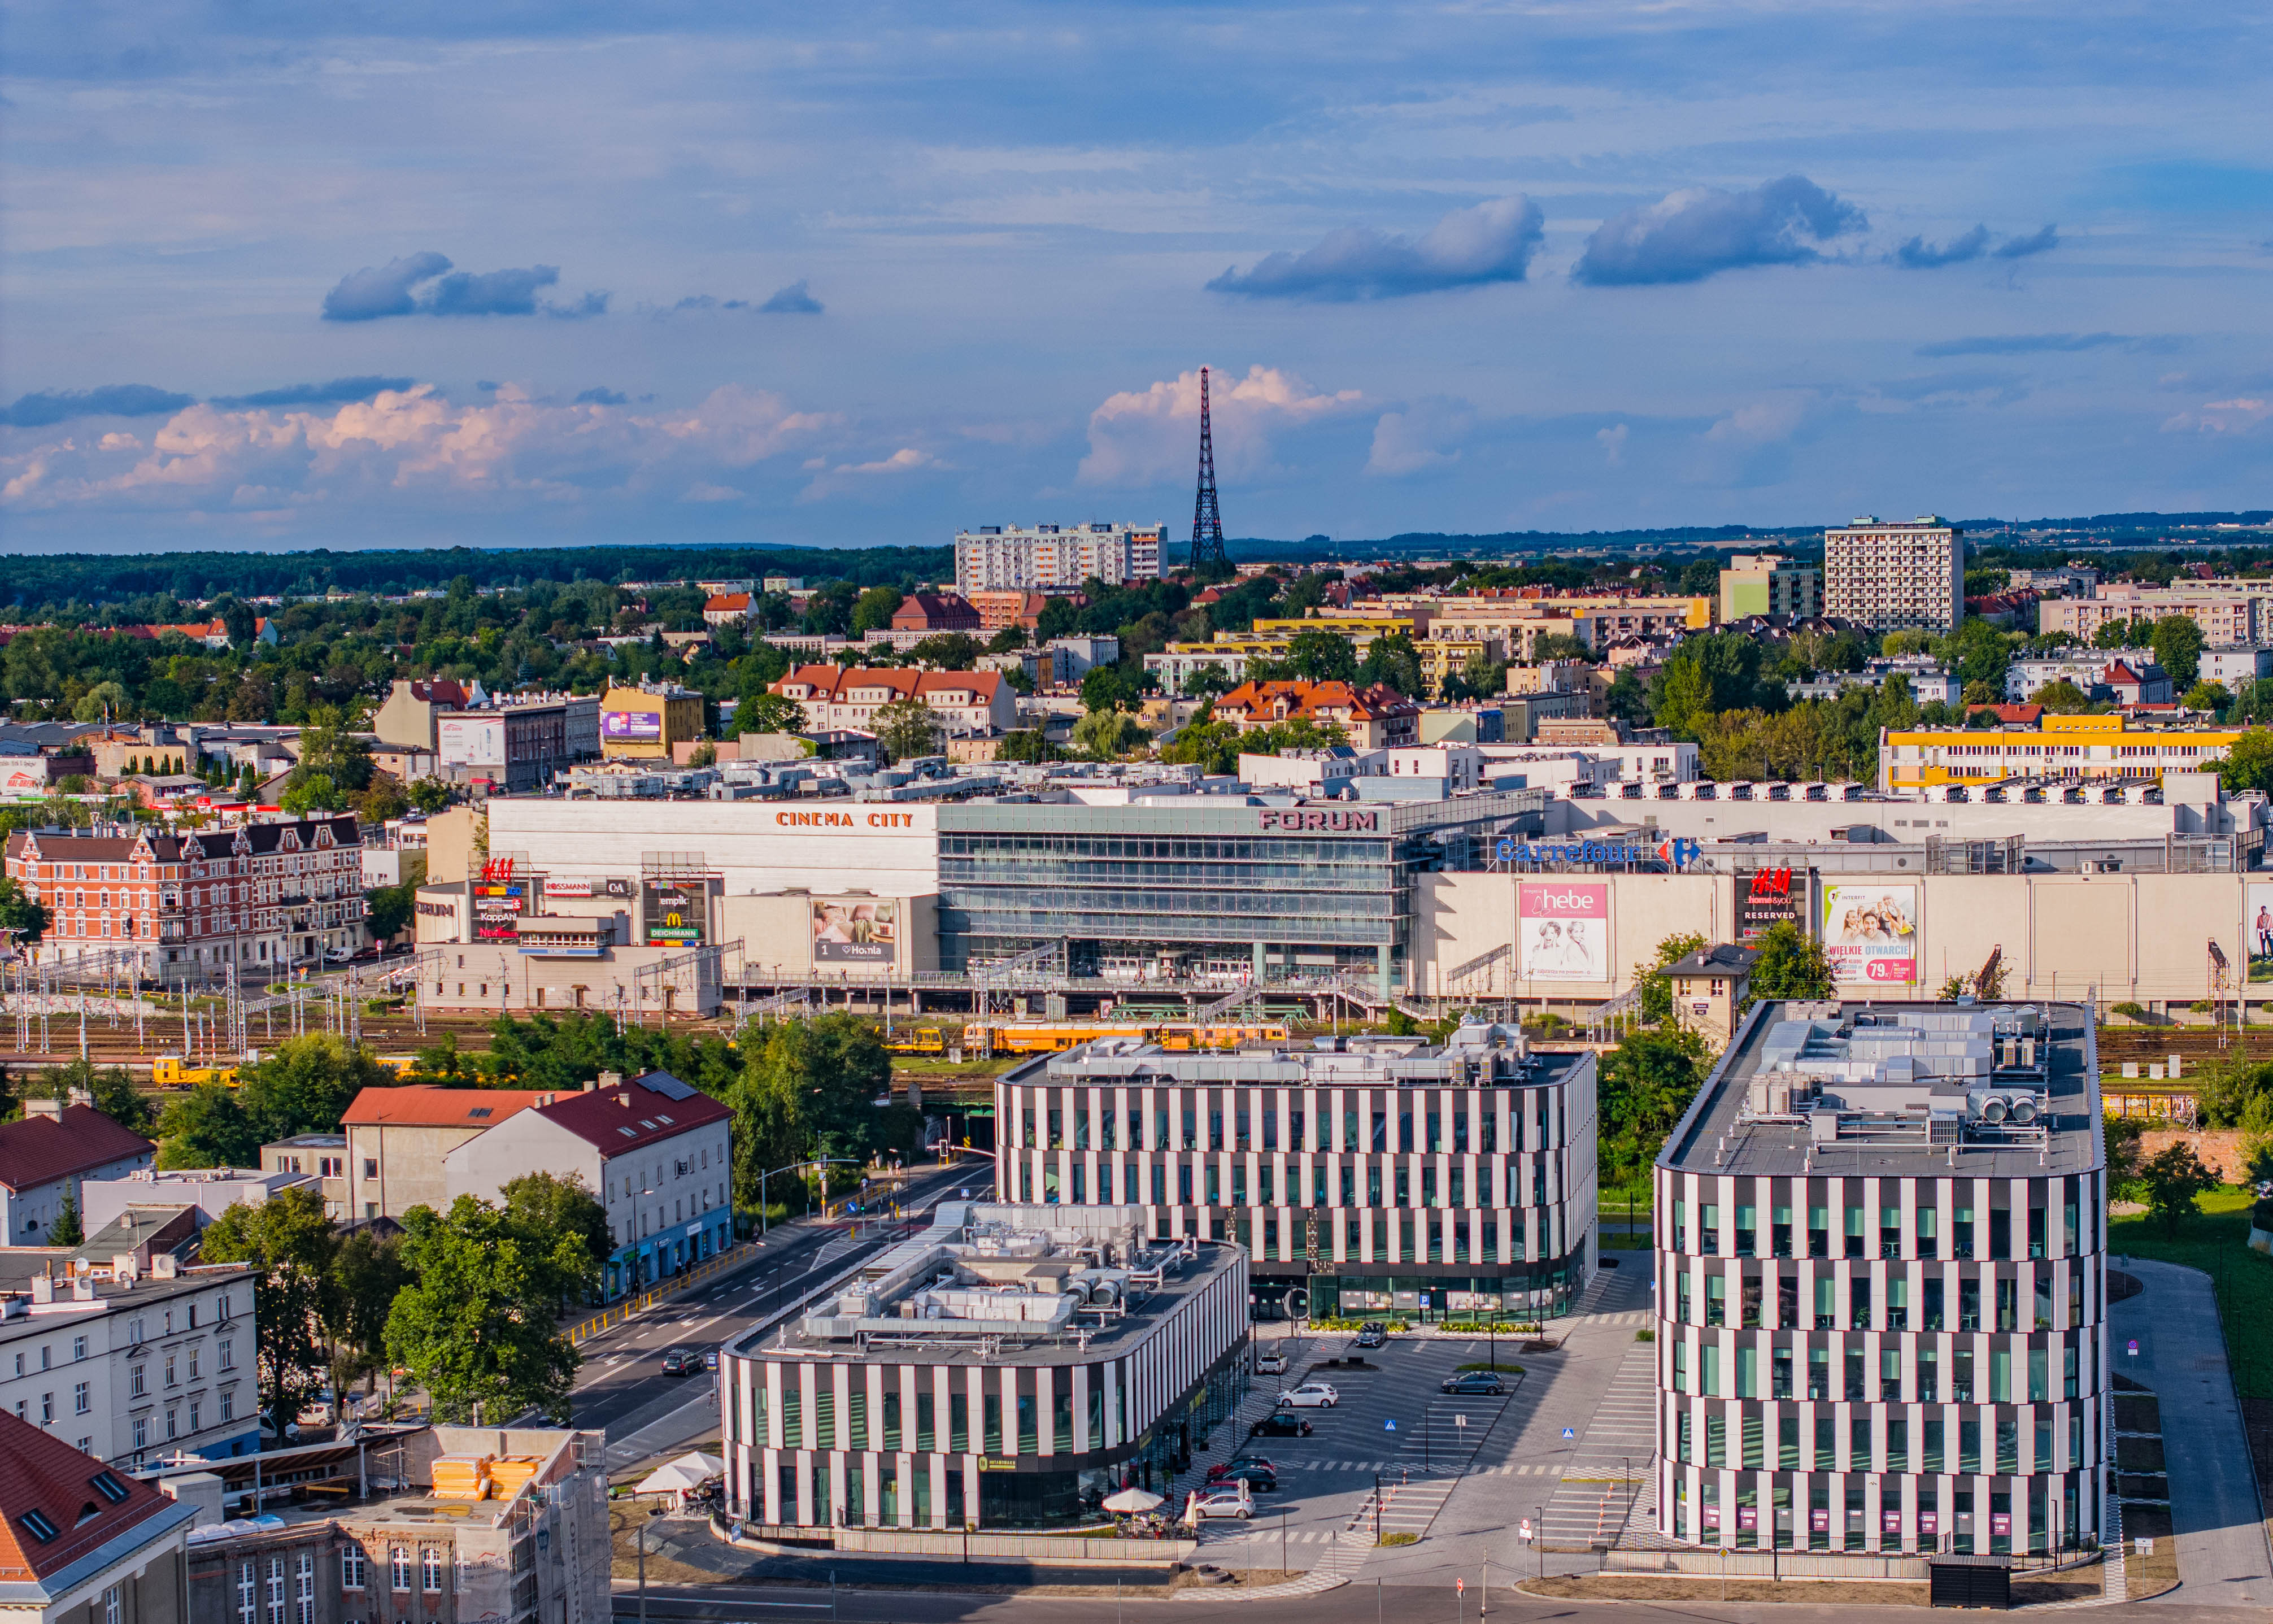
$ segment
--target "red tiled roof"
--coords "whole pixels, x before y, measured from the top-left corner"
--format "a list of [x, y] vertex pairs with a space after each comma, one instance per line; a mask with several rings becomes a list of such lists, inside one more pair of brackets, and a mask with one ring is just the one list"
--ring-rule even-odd
[[[729, 1118], [731, 1113], [724, 1104], [685, 1085], [667, 1072], [651, 1072], [620, 1085], [566, 1095], [540, 1109], [539, 1114], [611, 1155]], [[652, 1079], [668, 1087], [650, 1086]]]
[[557, 1097], [553, 1092], [478, 1088], [462, 1090], [414, 1084], [401, 1086], [378, 1086], [363, 1088], [341, 1118], [343, 1125], [463, 1126], [486, 1129], [524, 1109], [543, 1106]]
[[[149, 1519], [177, 1508], [177, 1504], [148, 1484], [112, 1468], [12, 1414], [0, 1413], [0, 1584], [44, 1580], [63, 1571]], [[38, 1537], [41, 1525], [56, 1531], [48, 1539]]]
[[21, 1192], [124, 1160], [153, 1154], [154, 1144], [88, 1105], [74, 1104], [64, 1107], [59, 1119], [37, 1115], [0, 1126], [0, 1184], [12, 1192]]
[[890, 689], [896, 700], [960, 691], [971, 692], [979, 704], [991, 704], [1004, 680], [1000, 672], [922, 672], [904, 668], [839, 667], [827, 665], [809, 665], [794, 667], [785, 677], [772, 686], [771, 692], [783, 695], [794, 687], [810, 687], [813, 700], [840, 701], [852, 688], [882, 687]]
[[2044, 713], [2044, 708], [2041, 704], [2025, 703], [1977, 703], [1967, 705], [1966, 711], [1967, 716], [1984, 710], [1992, 712], [2001, 723], [2028, 726], [2037, 724]]
[[751, 596], [748, 592], [738, 592], [714, 595], [708, 598], [704, 605], [706, 612], [746, 612], [750, 606]]
[[1364, 720], [1418, 711], [1416, 703], [1384, 684], [1377, 683], [1362, 688], [1338, 680], [1315, 682], [1304, 680], [1246, 681], [1217, 699], [1214, 710], [1219, 714], [1231, 711], [1258, 715], [1272, 708], [1282, 698], [1289, 703], [1291, 717], [1314, 716], [1339, 711]]

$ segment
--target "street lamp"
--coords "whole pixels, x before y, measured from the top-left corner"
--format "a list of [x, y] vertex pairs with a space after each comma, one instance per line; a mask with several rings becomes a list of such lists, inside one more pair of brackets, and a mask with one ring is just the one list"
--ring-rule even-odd
[[635, 1546], [637, 1554], [638, 1614], [641, 1624], [647, 1624], [647, 1599], [644, 1560], [644, 1538], [646, 1530], [652, 1519], [661, 1516], [663, 1508], [658, 1505], [649, 1508], [649, 1521], [639, 1522], [635, 1526]]

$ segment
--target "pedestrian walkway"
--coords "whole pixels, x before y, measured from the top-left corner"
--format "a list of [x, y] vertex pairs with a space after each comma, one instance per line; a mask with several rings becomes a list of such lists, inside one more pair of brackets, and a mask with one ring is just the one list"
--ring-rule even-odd
[[[1276, 1408], [1279, 1387], [1257, 1381], [1233, 1412], [1216, 1430], [1207, 1448], [1194, 1450], [1191, 1465], [1164, 1489], [1163, 1515], [1180, 1518], [1189, 1492], [1207, 1488], [1206, 1473], [1210, 1467], [1233, 1457], [1249, 1447], [1252, 1427]], [[1288, 1385], [1294, 1385], [1296, 1375], [1312, 1363], [1342, 1356], [1350, 1339], [1346, 1334], [1309, 1339], [1286, 1338], [1274, 1344], [1288, 1357]], [[1213, 1531], [1226, 1529], [1228, 1522], [1212, 1521], [1202, 1524], [1197, 1535], [1204, 1544], [1213, 1538], [1235, 1537]]]
[[2189, 1606], [2273, 1606], [2273, 1564], [2209, 1277], [2198, 1270], [2131, 1258], [2122, 1268], [2141, 1280], [2145, 1289], [2110, 1307], [2110, 1339], [2118, 1372], [2153, 1390], [2158, 1398], [2165, 1456], [2174, 1466], [2168, 1477], [2180, 1583], [2157, 1600]]
[[1550, 1549], [1592, 1549], [1616, 1544], [1625, 1529], [1641, 1488], [1652, 1479], [1655, 1442], [1655, 1344], [1632, 1344], [1595, 1410], [1545, 1511], [1544, 1541]]

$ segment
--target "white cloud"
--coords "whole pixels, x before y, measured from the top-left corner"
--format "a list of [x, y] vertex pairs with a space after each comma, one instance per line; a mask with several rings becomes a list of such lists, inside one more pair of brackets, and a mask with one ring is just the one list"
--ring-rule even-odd
[[1629, 436], [1629, 429], [1626, 424], [1622, 423], [1596, 431], [1595, 439], [1604, 450], [1606, 461], [1614, 467], [1622, 462], [1624, 450]]
[[1377, 423], [1365, 472], [1373, 476], [1400, 477], [1446, 467], [1461, 460], [1459, 445], [1474, 426], [1474, 412], [1464, 401], [1429, 400], [1383, 415]]
[[67, 438], [31, 445], [24, 433], [0, 452], [0, 500], [26, 508], [233, 509], [399, 500], [560, 501], [607, 492], [686, 491], [693, 500], [730, 500], [742, 494], [710, 477], [723, 470], [747, 468], [808, 443], [842, 422], [835, 414], [798, 412], [779, 395], [727, 385], [689, 409], [649, 413], [607, 404], [556, 404], [533, 400], [527, 390], [507, 383], [477, 404], [454, 402], [426, 384], [313, 411], [194, 405], [176, 413], [145, 444], [132, 435], [108, 434], [93, 446]]
[[[1089, 427], [1090, 450], [1079, 464], [1079, 484], [1115, 488], [1136, 487], [1189, 478], [1196, 470], [1200, 381], [1197, 369], [1170, 380], [1155, 381], [1146, 390], [1115, 393], [1091, 412]], [[1220, 477], [1251, 477], [1266, 471], [1272, 462], [1271, 436], [1276, 432], [1304, 426], [1354, 410], [1363, 398], [1358, 390], [1317, 393], [1293, 374], [1256, 364], [1242, 380], [1219, 371], [1211, 376], [1211, 415], [1217, 469]]]
[[2251, 431], [2273, 413], [2273, 399], [2239, 397], [2226, 400], [2207, 402], [2194, 411], [2177, 413], [2163, 423], [2164, 432], [2195, 432], [2209, 433], [2231, 433]]
[[708, 503], [741, 500], [746, 493], [735, 488], [701, 481], [697, 481], [687, 488], [679, 500], [686, 502]]
[[1707, 430], [1705, 437], [1709, 441], [1742, 446], [1773, 443], [1789, 438], [1797, 428], [1804, 414], [1804, 402], [1795, 398], [1785, 398], [1744, 405], [1717, 420]]
[[912, 447], [901, 447], [888, 457], [858, 463], [841, 463], [819, 474], [799, 495], [799, 501], [810, 501], [858, 489], [881, 479], [889, 481], [919, 471], [948, 470], [953, 466], [929, 454]]

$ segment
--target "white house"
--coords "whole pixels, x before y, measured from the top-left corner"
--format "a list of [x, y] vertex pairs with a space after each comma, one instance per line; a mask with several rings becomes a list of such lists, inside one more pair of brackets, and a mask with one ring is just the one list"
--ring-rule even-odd
[[469, 1193], [492, 1201], [506, 1182], [534, 1171], [578, 1178], [606, 1207], [613, 1246], [606, 1265], [604, 1295], [618, 1297], [723, 1250], [731, 1240], [729, 1108], [665, 1072], [650, 1072], [625, 1084], [608, 1073], [583, 1091], [520, 1111], [446, 1153], [443, 1160], [447, 1199]]
[[80, 1181], [116, 1179], [154, 1165], [155, 1145], [86, 1103], [64, 1104], [50, 1099], [26, 1101], [24, 1119], [0, 1126], [0, 1234], [9, 1246], [45, 1246], [65, 1198], [79, 1205]]

